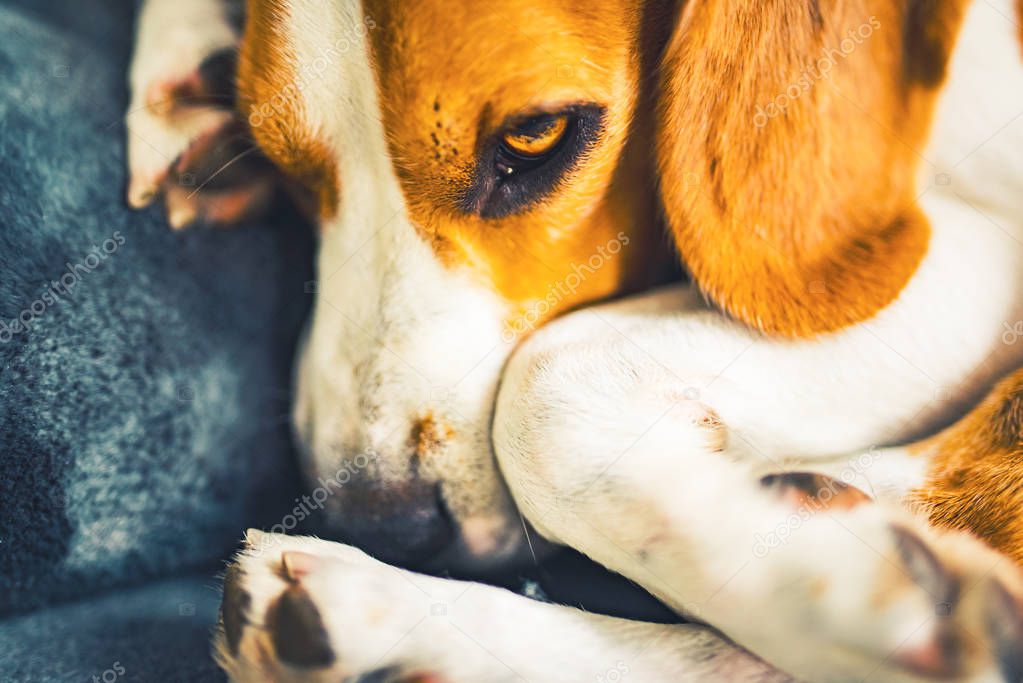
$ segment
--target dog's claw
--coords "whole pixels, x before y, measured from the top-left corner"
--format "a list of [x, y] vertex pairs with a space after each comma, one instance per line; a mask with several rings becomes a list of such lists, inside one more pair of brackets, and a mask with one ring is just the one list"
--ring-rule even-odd
[[914, 674], [931, 678], [947, 678], [955, 676], [961, 671], [964, 646], [961, 633], [953, 621], [953, 612], [957, 609], [961, 590], [961, 581], [942, 561], [920, 536], [905, 527], [894, 525], [893, 530], [896, 541], [896, 547], [904, 568], [914, 583], [928, 595], [934, 609], [934, 620], [922, 628], [923, 636], [900, 648], [892, 659], [906, 670]]
[[196, 203], [182, 191], [175, 188], [171, 188], [167, 192], [166, 200], [167, 204], [168, 221], [173, 230], [180, 230], [195, 222], [198, 217], [198, 208]]
[[256, 549], [262, 546], [269, 537], [267, 533], [255, 528], [250, 528], [245, 531], [244, 537], [245, 547], [252, 549]]
[[893, 530], [899, 555], [906, 570], [915, 583], [932, 597], [939, 612], [943, 609], [950, 610], [958, 600], [960, 585], [958, 578], [943, 564], [935, 552], [918, 535], [902, 526], [896, 525]]
[[127, 201], [130, 207], [134, 209], [141, 209], [151, 204], [156, 195], [157, 190], [159, 186], [159, 182], [147, 181], [132, 179], [127, 194]]
[[287, 551], [282, 554], [282, 563], [285, 574], [288, 578], [297, 581], [313, 572], [318, 566], [320, 562], [318, 558], [311, 554], [299, 551]]

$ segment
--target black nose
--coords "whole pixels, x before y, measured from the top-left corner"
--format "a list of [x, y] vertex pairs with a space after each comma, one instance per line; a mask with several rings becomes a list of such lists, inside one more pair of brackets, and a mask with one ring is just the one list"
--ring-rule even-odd
[[389, 486], [385, 483], [365, 484], [345, 492], [339, 523], [339, 532], [345, 541], [388, 563], [417, 567], [429, 564], [451, 544], [455, 536], [454, 524], [436, 486], [418, 483]]

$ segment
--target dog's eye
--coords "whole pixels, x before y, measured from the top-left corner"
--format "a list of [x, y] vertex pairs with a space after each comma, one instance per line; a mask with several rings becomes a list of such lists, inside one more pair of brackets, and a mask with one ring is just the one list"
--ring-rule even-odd
[[523, 118], [514, 119], [481, 145], [472, 183], [466, 190], [460, 203], [464, 211], [486, 218], [500, 218], [524, 211], [553, 192], [584, 155], [597, 141], [603, 126], [604, 108], [594, 103], [569, 106], [557, 112], [536, 114]]
[[[569, 114], [559, 114], [557, 115], [546, 115], [534, 117], [506, 131], [501, 138], [502, 149], [513, 159], [518, 158], [529, 161], [534, 161], [556, 149], [559, 143], [563, 140], [569, 124]], [[514, 167], [508, 167], [513, 171]]]

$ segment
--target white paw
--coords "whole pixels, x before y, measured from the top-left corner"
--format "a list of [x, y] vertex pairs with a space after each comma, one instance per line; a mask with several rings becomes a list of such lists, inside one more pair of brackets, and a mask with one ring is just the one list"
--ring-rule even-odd
[[905, 523], [892, 525], [898, 561], [887, 573], [887, 581], [879, 586], [872, 597], [881, 610], [889, 599], [894, 605], [909, 595], [918, 605], [919, 626], [896, 643], [886, 643], [879, 669], [905, 673], [923, 680], [1023, 681], [1023, 581], [1017, 568], [1005, 557], [991, 550], [980, 541], [966, 534], [935, 532], [918, 519], [907, 519]]
[[263, 205], [272, 193], [266, 162], [260, 158], [234, 108], [235, 49], [238, 38], [235, 26], [230, 25], [223, 2], [190, 0], [172, 3], [167, 0], [149, 0], [139, 18], [139, 32], [131, 73], [132, 98], [126, 116], [129, 179], [126, 199], [133, 208], [142, 208], [163, 194], [171, 226], [179, 229], [197, 220], [231, 224]]
[[232, 681], [371, 681], [384, 683], [440, 680], [430, 668], [431, 662], [420, 642], [417, 628], [430, 614], [432, 600], [429, 583], [438, 581], [392, 568], [351, 547], [308, 537], [296, 537], [252, 531], [247, 534], [247, 547], [226, 572], [220, 627], [214, 641], [218, 659]]
[[[967, 534], [934, 531], [921, 518], [874, 503], [864, 493], [823, 476], [789, 473], [765, 478], [764, 483], [793, 509], [792, 516], [756, 549], [749, 570], [774, 572], [776, 627], [784, 623], [801, 647], [745, 622], [730, 631], [770, 660], [812, 680], [845, 680], [852, 675], [887, 681], [1023, 681], [1023, 578], [1012, 562]], [[800, 623], [806, 631], [796, 636]]]

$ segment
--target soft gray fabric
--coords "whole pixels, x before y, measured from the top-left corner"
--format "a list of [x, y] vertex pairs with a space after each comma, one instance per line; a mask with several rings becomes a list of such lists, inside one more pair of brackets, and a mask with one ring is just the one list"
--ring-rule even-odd
[[[120, 0], [8, 1], [0, 7], [0, 319], [0, 615], [189, 568], [214, 565], [229, 551], [246, 526], [276, 522], [299, 488], [287, 432], [289, 371], [293, 345], [309, 299], [310, 236], [288, 214], [267, 222], [279, 227], [245, 226], [232, 231], [196, 230], [172, 234], [159, 208], [133, 213], [123, 205], [125, 77], [131, 39], [131, 4]], [[24, 314], [28, 324], [23, 330], [12, 323]]]
[[211, 657], [210, 636], [216, 617], [219, 594], [213, 577], [197, 576], [153, 583], [146, 587], [120, 591], [94, 600], [51, 608], [0, 623], [0, 681], [24, 683], [88, 683], [96, 680], [107, 683], [205, 683], [225, 680]]

